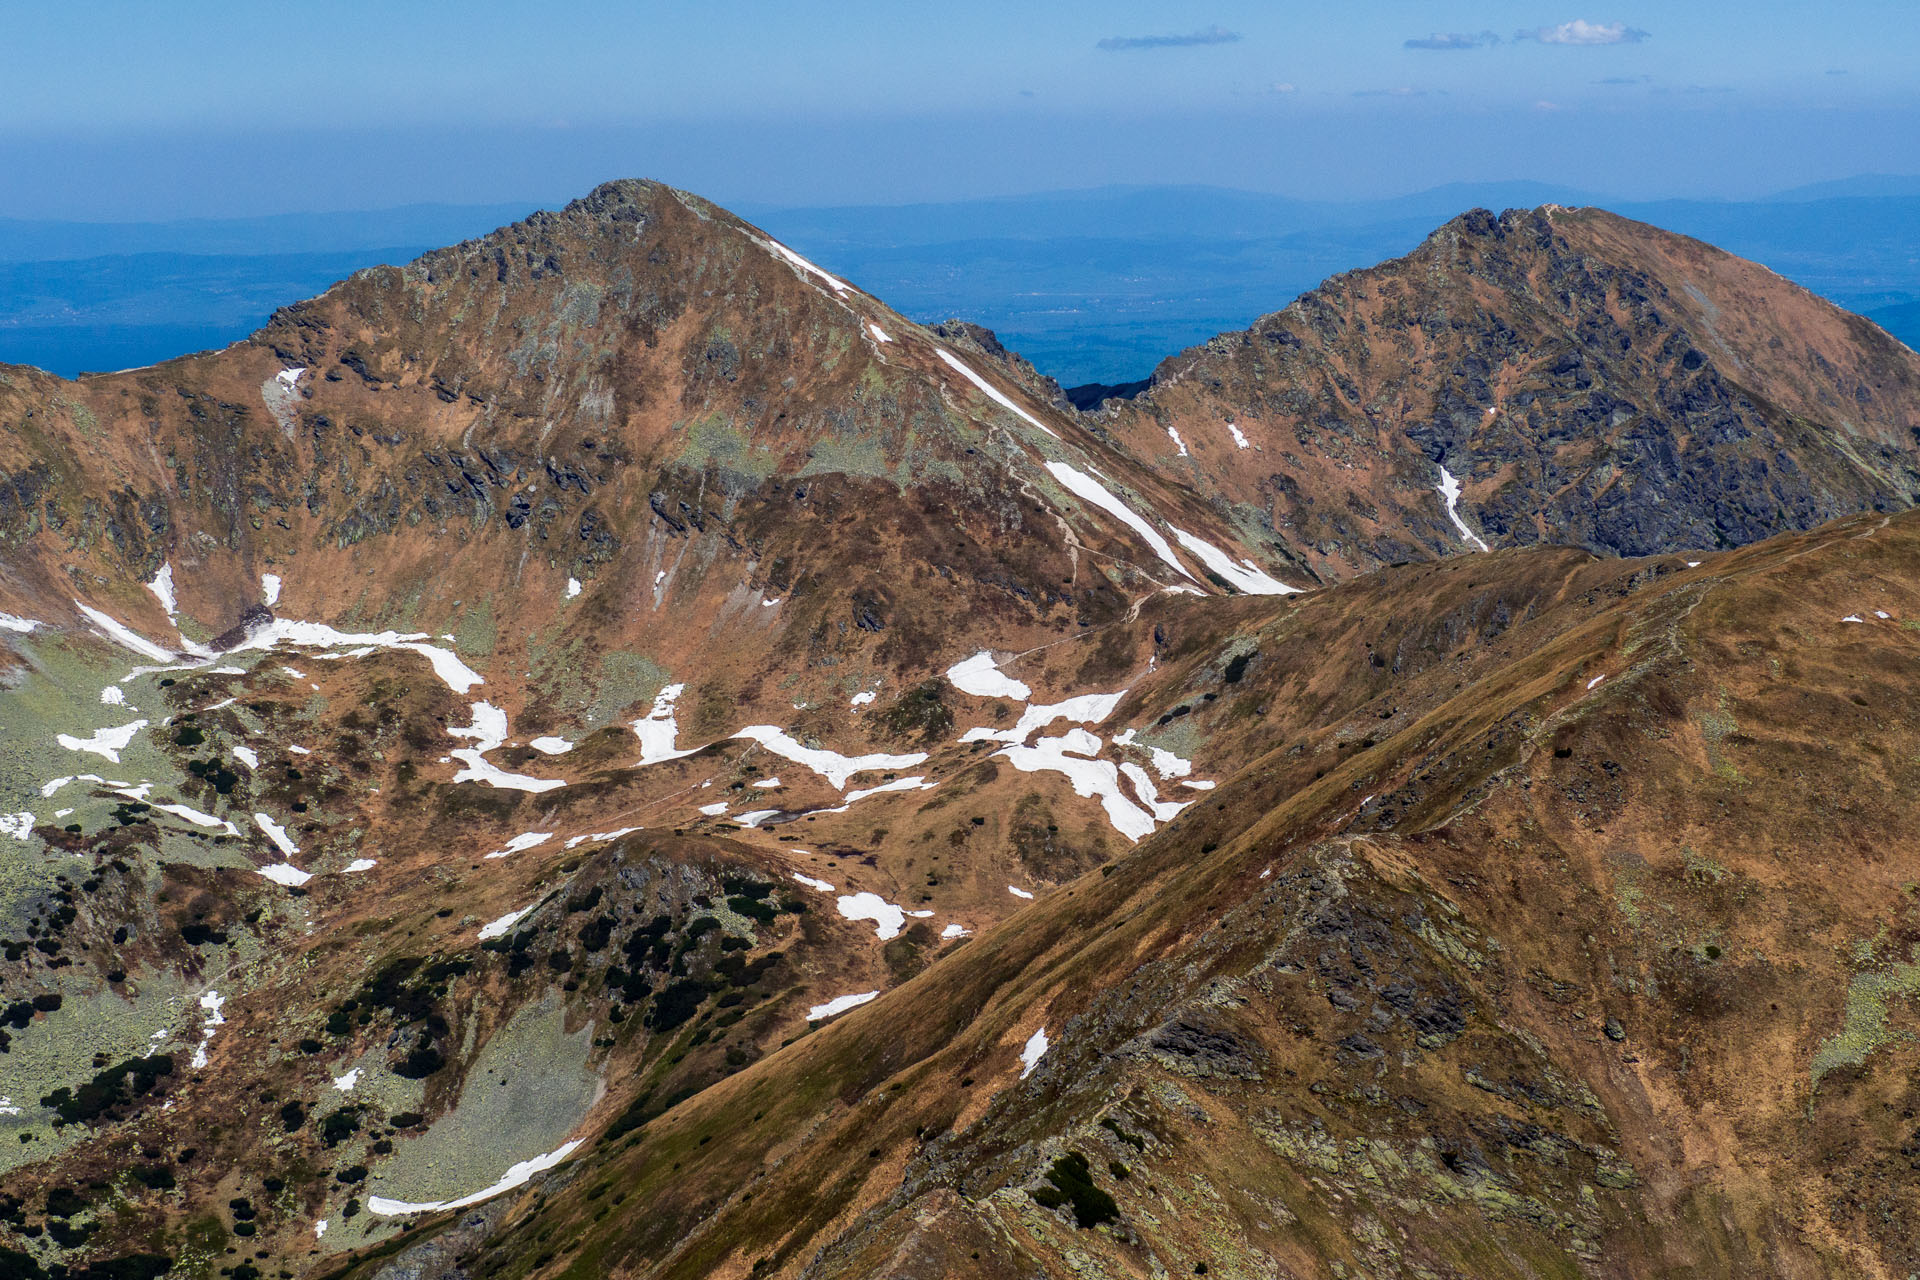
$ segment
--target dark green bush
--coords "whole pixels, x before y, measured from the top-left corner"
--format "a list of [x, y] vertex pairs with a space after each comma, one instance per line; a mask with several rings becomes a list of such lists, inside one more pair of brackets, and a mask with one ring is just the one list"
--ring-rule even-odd
[[1093, 1183], [1088, 1159], [1076, 1150], [1056, 1159], [1047, 1174], [1049, 1185], [1030, 1192], [1036, 1201], [1049, 1209], [1071, 1205], [1077, 1226], [1084, 1229], [1119, 1220], [1119, 1209], [1116, 1201]]
[[345, 1107], [331, 1113], [322, 1120], [320, 1127], [320, 1135], [324, 1144], [330, 1148], [350, 1137], [361, 1129], [356, 1107]]
[[133, 1059], [102, 1071], [76, 1091], [63, 1087], [41, 1098], [41, 1105], [54, 1108], [58, 1116], [56, 1124], [88, 1122], [150, 1091], [158, 1078], [173, 1073], [173, 1059], [167, 1055], [155, 1055], [150, 1057]]
[[132, 1177], [138, 1182], [152, 1190], [170, 1190], [176, 1187], [176, 1180], [171, 1170], [163, 1165], [134, 1166], [130, 1171]]

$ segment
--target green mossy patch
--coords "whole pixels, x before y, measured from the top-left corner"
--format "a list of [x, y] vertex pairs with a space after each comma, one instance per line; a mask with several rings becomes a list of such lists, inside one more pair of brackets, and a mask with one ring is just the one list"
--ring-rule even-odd
[[1920, 964], [1910, 962], [1855, 976], [1849, 987], [1845, 1022], [1841, 1030], [1821, 1043], [1815, 1052], [1810, 1065], [1811, 1080], [1816, 1089], [1825, 1076], [1839, 1069], [1863, 1065], [1871, 1054], [1893, 1041], [1896, 1034], [1888, 1025], [1888, 1005], [1895, 999], [1920, 995]]

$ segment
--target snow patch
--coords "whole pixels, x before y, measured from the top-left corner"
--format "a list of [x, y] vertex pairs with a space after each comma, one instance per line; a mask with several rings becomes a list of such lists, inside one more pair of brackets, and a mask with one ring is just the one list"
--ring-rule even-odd
[[570, 850], [590, 840], [595, 841], [609, 841], [643, 829], [640, 825], [622, 828], [609, 832], [578, 835], [570, 838], [563, 847]]
[[1178, 449], [1177, 457], [1190, 457], [1189, 452], [1182, 438], [1173, 426], [1169, 425], [1166, 432]]
[[152, 580], [146, 584], [149, 590], [156, 596], [169, 618], [175, 617], [177, 610], [177, 605], [172, 570], [170, 562], [163, 562], [163, 566]]
[[1606, 677], [1602, 674], [1596, 676], [1587, 683], [1587, 689], [1591, 690], [1598, 686]]
[[707, 816], [718, 816], [727, 812], [728, 804], [723, 801], [699, 807], [698, 812]]
[[132, 651], [159, 662], [172, 662], [177, 655], [151, 642], [104, 613], [75, 600], [76, 607], [108, 637]]
[[525, 1184], [535, 1174], [556, 1166], [581, 1145], [581, 1140], [571, 1140], [552, 1152], [513, 1164], [499, 1180], [489, 1187], [456, 1200], [420, 1203], [403, 1202], [380, 1196], [370, 1196], [367, 1201], [368, 1211], [380, 1216], [394, 1216], [417, 1213], [436, 1212], [466, 1207], [481, 1202]]
[[1118, 768], [1113, 762], [1080, 757], [1093, 757], [1100, 749], [1100, 739], [1080, 728], [1061, 737], [1041, 738], [1031, 746], [1013, 745], [993, 754], [1006, 758], [1021, 772], [1053, 771], [1066, 775], [1076, 794], [1084, 798], [1099, 798], [1110, 824], [1134, 842], [1153, 832], [1156, 817], [1127, 798], [1121, 789]]
[[1027, 1078], [1035, 1069], [1050, 1047], [1044, 1026], [1029, 1038], [1022, 1050], [1020, 1060], [1022, 1064], [1021, 1079]]
[[124, 693], [118, 685], [110, 685], [101, 690], [100, 699], [101, 705], [120, 706], [126, 706], [126, 701]]
[[574, 744], [563, 738], [552, 736], [544, 736], [530, 740], [528, 746], [547, 755], [559, 755], [564, 754], [573, 749]]
[[36, 815], [29, 811], [7, 814], [0, 814], [0, 836], [10, 836], [19, 841], [25, 842], [30, 838]]
[[1168, 822], [1186, 807], [1186, 802], [1159, 801], [1156, 786], [1147, 771], [1136, 764], [1129, 762], [1120, 765], [1120, 770], [1133, 784], [1136, 795], [1157, 822]]
[[1009, 885], [1008, 890], [1011, 895], [1027, 900], [1033, 900], [1035, 895], [1030, 891], [1022, 889], [1018, 887]]
[[485, 925], [478, 932], [478, 940], [485, 941], [505, 936], [514, 926], [534, 908], [530, 906], [508, 913]]
[[283, 644], [313, 648], [380, 648], [413, 652], [426, 658], [436, 674], [454, 693], [464, 695], [474, 686], [484, 683], [484, 678], [465, 664], [450, 650], [424, 643], [428, 633], [402, 633], [389, 630], [378, 633], [354, 633], [342, 632], [325, 624], [277, 618], [249, 630], [246, 640], [234, 650], [268, 650]]
[[1250, 448], [1250, 444], [1247, 438], [1238, 426], [1231, 422], [1227, 422], [1226, 428], [1238, 448], [1244, 450]]
[[1181, 545], [1194, 554], [1212, 571], [1246, 594], [1259, 595], [1280, 595], [1300, 593], [1302, 589], [1284, 584], [1262, 571], [1252, 559], [1244, 558], [1238, 565], [1223, 551], [1209, 542], [1174, 526], [1169, 526]]
[[449, 754], [465, 766], [454, 775], [452, 782], [474, 780], [496, 788], [539, 793], [568, 785], [563, 779], [540, 779], [503, 771], [484, 758], [484, 753], [500, 746], [506, 740], [508, 723], [505, 712], [487, 702], [469, 704], [474, 718], [470, 726], [448, 728], [449, 736], [473, 740], [475, 746], [453, 750]]
[[880, 343], [890, 343], [895, 341], [888, 335], [876, 324], [869, 323], [868, 328], [876, 340]]
[[854, 757], [823, 749], [808, 748], [779, 728], [766, 725], [745, 727], [733, 737], [754, 740], [776, 755], [809, 768], [828, 780], [837, 789], [844, 789], [852, 775], [866, 771], [906, 768], [922, 763], [928, 758], [926, 753], [891, 754], [875, 753]]
[[940, 939], [946, 940], [963, 937], [970, 936], [970, 931], [957, 923], [950, 923], [943, 928]]
[[168, 813], [201, 827], [213, 829], [222, 829], [229, 835], [237, 837], [242, 833], [230, 822], [182, 804], [158, 804], [153, 807], [157, 810]]
[[841, 996], [820, 1004], [810, 1007], [807, 1013], [807, 1020], [811, 1022], [829, 1018], [876, 999], [879, 991], [865, 993]]
[[990, 652], [984, 650], [946, 669], [945, 678], [959, 691], [981, 697], [1005, 697], [1024, 701], [1031, 697], [1031, 688], [1026, 684], [1000, 672]]
[[903, 908], [887, 902], [872, 891], [839, 896], [837, 904], [840, 915], [850, 920], [869, 920], [875, 923], [877, 939], [884, 941], [897, 937], [904, 927], [905, 913]]
[[958, 372], [993, 401], [1049, 435], [1058, 438], [1054, 432], [1030, 413], [1013, 402], [1010, 398], [979, 375], [950, 352], [942, 348], [936, 348], [937, 355], [949, 366]]
[[1150, 747], [1151, 764], [1162, 779], [1167, 779], [1188, 776], [1192, 770], [1191, 762], [1159, 747]]
[[276, 376], [276, 380], [282, 385], [291, 390], [295, 387], [301, 377], [306, 371], [305, 367], [293, 367], [281, 370]]
[[378, 863], [373, 859], [362, 858], [353, 860], [343, 869], [345, 873], [358, 873], [370, 870]]
[[1060, 719], [1079, 724], [1098, 725], [1110, 716], [1126, 693], [1125, 689], [1109, 694], [1084, 694], [1053, 704], [1041, 704], [1027, 707], [1014, 727], [1006, 730], [994, 730], [983, 727], [970, 728], [959, 740], [963, 743], [982, 741], [996, 741], [1014, 745], [1022, 744], [1035, 732]]
[[35, 620], [18, 617], [7, 613], [0, 613], [0, 629], [20, 634], [28, 634], [41, 624]]
[[822, 892], [833, 892], [835, 888], [833, 884], [796, 872], [791, 872], [792, 879], [812, 889]]
[[778, 809], [765, 809], [745, 812], [735, 816], [734, 821], [743, 826], [750, 829], [757, 828], [759, 824], [780, 815], [783, 811]]
[[875, 691], [864, 691], [852, 696], [849, 703], [850, 709], [871, 704], [877, 699]]
[[503, 858], [538, 846], [552, 838], [554, 832], [525, 832], [509, 840], [503, 848], [485, 855], [487, 859]]
[[567, 581], [566, 590], [566, 597], [570, 599], [578, 597], [581, 593], [583, 589], [582, 585], [577, 579], [569, 577]]
[[1440, 467], [1441, 482], [1436, 488], [1445, 501], [1446, 513], [1464, 540], [1471, 541], [1483, 552], [1489, 550], [1488, 545], [1468, 527], [1456, 510], [1461, 491], [1460, 481], [1444, 467]]
[[1179, 562], [1165, 538], [1122, 501], [1092, 477], [1064, 463], [1048, 462], [1045, 467], [1063, 486], [1083, 500], [1100, 507], [1140, 536], [1163, 562], [1187, 578], [1193, 579], [1194, 575]]
[[779, 256], [795, 267], [818, 278], [828, 285], [836, 294], [843, 297], [850, 291], [850, 286], [826, 272], [797, 253], [777, 241], [769, 239], [765, 242]]
[[288, 863], [282, 863], [256, 868], [258, 873], [275, 882], [288, 887], [301, 887], [312, 878], [310, 874]]
[[120, 763], [120, 752], [128, 747], [135, 735], [149, 723], [146, 719], [138, 719], [126, 725], [100, 729], [88, 738], [82, 739], [65, 734], [56, 735], [57, 743], [70, 751], [94, 753], [114, 764]]
[[351, 1092], [357, 1084], [361, 1073], [361, 1068], [355, 1067], [344, 1074], [333, 1078], [332, 1082], [334, 1087], [341, 1092]]
[[290, 857], [301, 851], [288, 835], [284, 827], [272, 820], [270, 816], [263, 812], [257, 812], [253, 814], [256, 823], [283, 854]]
[[263, 603], [270, 607], [278, 603], [283, 582], [279, 575], [264, 572], [261, 577]]
[[675, 748], [677, 729], [674, 707], [685, 686], [677, 683], [665, 686], [656, 697], [647, 717], [631, 722], [631, 727], [641, 743], [641, 757], [636, 767], [694, 755], [698, 749], [679, 750]]
[[836, 813], [847, 812], [856, 802], [877, 794], [915, 790], [933, 790], [937, 784], [928, 782], [921, 776], [917, 775], [888, 782], [869, 788], [855, 790], [846, 794], [840, 806], [814, 811], [820, 813]]
[[208, 1066], [207, 1049], [215, 1035], [216, 1028], [226, 1023], [222, 1011], [225, 1000], [217, 991], [211, 990], [200, 996], [198, 1005], [206, 1014], [203, 1024], [201, 1040], [196, 1049], [190, 1065], [196, 1070]]
[[232, 754], [238, 759], [253, 769], [259, 769], [259, 759], [257, 754], [252, 748], [242, 745], [237, 745], [232, 748]]

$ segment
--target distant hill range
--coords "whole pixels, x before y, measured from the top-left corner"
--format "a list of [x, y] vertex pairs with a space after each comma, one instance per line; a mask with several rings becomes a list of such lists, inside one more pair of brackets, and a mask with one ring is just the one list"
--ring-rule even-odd
[[[1591, 204], [1723, 246], [1872, 319], [1912, 347], [1920, 336], [1920, 177], [1869, 175], [1787, 190], [1758, 201], [1615, 201], [1590, 192], [1532, 182], [1453, 184], [1393, 199], [1350, 202], [1308, 200], [1209, 187], [1114, 187], [932, 204], [822, 208], [746, 207], [742, 212], [838, 273], [894, 301], [903, 313], [923, 323], [958, 314], [992, 329], [1066, 387], [1143, 380], [1162, 358], [1224, 330], [1239, 328], [1332, 275], [1411, 251], [1435, 225], [1467, 209]], [[526, 203], [482, 206], [422, 205], [391, 210], [137, 224], [0, 221], [0, 362], [30, 363], [60, 374], [131, 367], [236, 341], [262, 325], [274, 308], [311, 295], [362, 266], [402, 263], [432, 247], [479, 235], [532, 210]]]
[[1670, 200], [1634, 202], [1537, 182], [1452, 184], [1393, 199], [1354, 202], [1314, 201], [1205, 187], [1119, 187], [941, 204], [823, 209], [747, 208], [746, 214], [840, 273], [880, 293], [917, 320], [960, 313], [988, 327], [1065, 385], [1120, 384], [1145, 377], [1160, 358], [1226, 329], [1243, 327], [1282, 299], [1303, 293], [1327, 277], [1409, 252], [1439, 223], [1472, 207], [1601, 206], [1632, 219], [1702, 239], [1757, 262], [1879, 323], [1911, 346], [1920, 344], [1920, 177], [1869, 176], [1786, 191], [1759, 201]]

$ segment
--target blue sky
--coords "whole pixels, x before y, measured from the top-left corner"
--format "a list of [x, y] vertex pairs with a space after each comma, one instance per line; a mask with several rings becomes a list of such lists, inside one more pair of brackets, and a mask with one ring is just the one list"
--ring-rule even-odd
[[557, 200], [613, 176], [657, 176], [730, 203], [857, 203], [959, 198], [1111, 183], [1195, 182], [1330, 198], [1395, 194], [1445, 182], [1534, 177], [1614, 196], [1743, 196], [1864, 172], [1920, 173], [1920, 6], [1909, 0], [1845, 0], [1820, 6], [1765, 0], [1458, 2], [1447, 0], [1035, 3], [842, 0], [808, 5], [722, 0], [693, 4], [320, 3], [296, 9], [194, 0], [9, 7], [0, 64], [0, 216], [126, 219], [370, 207], [422, 201]]

